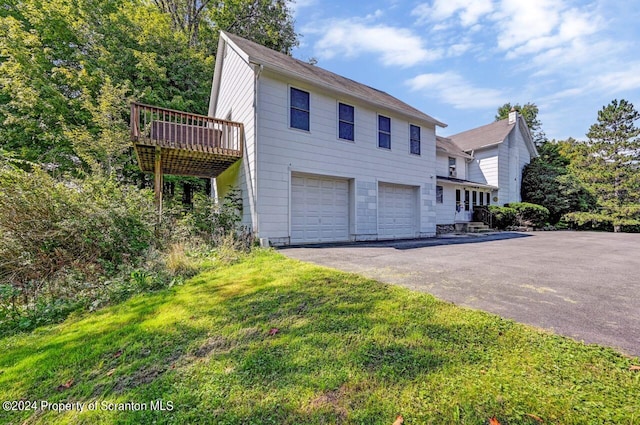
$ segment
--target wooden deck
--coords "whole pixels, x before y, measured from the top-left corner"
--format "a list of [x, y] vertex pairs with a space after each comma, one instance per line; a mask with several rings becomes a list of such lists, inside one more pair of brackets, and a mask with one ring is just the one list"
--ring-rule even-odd
[[239, 159], [242, 158], [244, 130], [242, 124], [210, 117], [137, 103], [132, 103], [130, 120], [131, 134], [140, 167], [143, 172], [202, 177], [216, 177]]

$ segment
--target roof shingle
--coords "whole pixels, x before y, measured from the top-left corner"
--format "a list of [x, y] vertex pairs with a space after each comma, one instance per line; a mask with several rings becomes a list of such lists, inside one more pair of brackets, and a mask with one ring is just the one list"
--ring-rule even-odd
[[367, 103], [442, 127], [447, 127], [445, 124], [394, 97], [384, 92], [331, 72], [317, 66], [312, 65], [230, 33], [222, 32], [222, 36], [230, 41], [248, 55], [250, 61], [262, 65], [266, 68], [294, 77], [315, 85], [333, 90], [358, 99]]
[[444, 137], [440, 136], [436, 136], [436, 152], [443, 152], [449, 155], [460, 156], [469, 159], [473, 157], [465, 152], [449, 138]]
[[504, 141], [515, 126], [515, 123], [509, 124], [509, 119], [504, 119], [474, 129], [468, 130], [448, 137], [465, 152], [500, 143]]

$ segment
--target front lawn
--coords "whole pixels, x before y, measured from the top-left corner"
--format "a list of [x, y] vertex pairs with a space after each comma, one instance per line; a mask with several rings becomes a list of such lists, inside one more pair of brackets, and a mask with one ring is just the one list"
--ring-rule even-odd
[[[484, 424], [494, 417], [502, 424], [529, 424], [640, 423], [640, 380], [639, 361], [620, 355], [611, 349], [585, 345], [481, 312], [463, 309], [425, 295], [360, 277], [291, 260], [271, 251], [258, 251], [239, 263], [198, 275], [181, 287], [136, 297], [125, 303], [26, 334], [0, 338], [0, 401], [17, 401], [11, 405], [24, 411], [0, 411], [0, 423], [92, 423], [331, 424], [336, 423], [391, 424], [398, 413], [404, 415], [405, 424], [444, 423]], [[74, 409], [57, 413], [53, 408]], [[78, 404], [55, 405], [61, 401]]]

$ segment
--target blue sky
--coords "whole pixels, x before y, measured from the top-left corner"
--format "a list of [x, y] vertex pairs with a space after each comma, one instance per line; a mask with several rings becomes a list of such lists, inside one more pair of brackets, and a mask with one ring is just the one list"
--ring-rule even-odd
[[304, 60], [314, 57], [323, 68], [387, 92], [447, 124], [447, 128], [437, 130], [440, 135], [449, 135], [492, 122], [498, 107], [507, 102], [523, 104], [531, 101], [538, 105], [543, 129], [550, 139], [585, 138], [585, 134], [597, 118], [597, 111], [614, 99], [626, 99], [640, 109], [640, 9], [637, 0], [440, 0], [418, 1], [379, 0], [357, 1], [332, 0], [297, 0], [292, 5], [301, 45], [292, 52], [294, 57]]

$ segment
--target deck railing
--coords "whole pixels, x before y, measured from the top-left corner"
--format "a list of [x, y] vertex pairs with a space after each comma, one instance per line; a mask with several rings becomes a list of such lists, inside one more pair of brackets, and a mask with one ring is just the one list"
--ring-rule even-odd
[[242, 152], [243, 125], [240, 123], [218, 119], [206, 116], [133, 102], [131, 106], [130, 126], [131, 130], [131, 137], [134, 142], [143, 144], [147, 143], [165, 148], [183, 149], [208, 153], [241, 156]]

